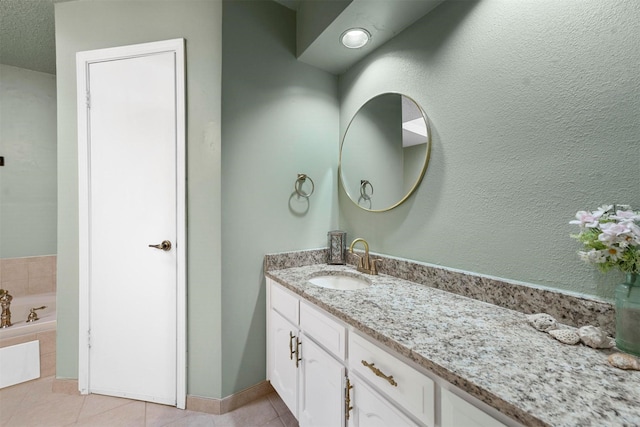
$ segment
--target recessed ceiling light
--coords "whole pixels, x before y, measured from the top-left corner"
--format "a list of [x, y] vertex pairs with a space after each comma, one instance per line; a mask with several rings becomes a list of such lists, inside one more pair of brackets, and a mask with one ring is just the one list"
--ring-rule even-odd
[[369, 42], [371, 38], [371, 34], [366, 30], [362, 28], [351, 28], [346, 31], [341, 35], [340, 39], [343, 45], [348, 48], [353, 49], [360, 48], [364, 46]]

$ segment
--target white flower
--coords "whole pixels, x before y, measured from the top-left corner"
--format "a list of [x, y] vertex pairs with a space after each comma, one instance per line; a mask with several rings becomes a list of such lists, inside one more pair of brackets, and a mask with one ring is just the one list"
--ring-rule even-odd
[[586, 211], [579, 211], [576, 215], [576, 220], [570, 221], [571, 224], [579, 225], [581, 229], [580, 233], [572, 236], [584, 244], [583, 251], [578, 252], [581, 259], [597, 265], [600, 270], [604, 272], [616, 267], [626, 272], [638, 272], [640, 265], [640, 211], [635, 211], [628, 205], [605, 205], [592, 212]]
[[588, 252], [580, 251], [578, 253], [580, 257], [583, 261], [595, 263], [602, 263], [606, 262], [606, 255], [605, 251], [601, 251], [593, 249]]
[[597, 210], [593, 212], [593, 215], [597, 218], [599, 218], [609, 211], [612, 210], [614, 205], [602, 205], [602, 206], [597, 209]]
[[600, 228], [602, 232], [599, 235], [597, 239], [606, 245], [612, 245], [618, 242], [618, 234], [627, 230], [623, 226], [621, 230], [620, 224], [616, 223], [604, 223], [606, 224], [601, 224]]
[[598, 219], [600, 216], [596, 217], [593, 213], [586, 211], [580, 211], [576, 213], [576, 219], [569, 222], [571, 224], [579, 225], [582, 228], [594, 228], [598, 226]]
[[636, 245], [640, 245], [640, 226], [639, 226], [634, 223], [627, 223], [627, 227], [629, 228], [629, 232], [631, 239], [631, 243]]
[[622, 252], [618, 247], [614, 246], [611, 246], [605, 250], [607, 256], [610, 262], [611, 261], [616, 261], [622, 256]]
[[633, 210], [617, 210], [615, 215], [611, 215], [610, 218], [624, 222], [631, 221], [629, 222], [636, 221], [640, 221], [640, 213], [632, 211]]

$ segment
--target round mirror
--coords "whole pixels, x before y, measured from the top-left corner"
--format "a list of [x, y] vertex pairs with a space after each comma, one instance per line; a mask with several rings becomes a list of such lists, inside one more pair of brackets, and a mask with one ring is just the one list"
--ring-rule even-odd
[[385, 93], [372, 98], [359, 109], [347, 127], [341, 146], [339, 172], [343, 188], [352, 201], [365, 210], [378, 212], [390, 210], [404, 202], [414, 192], [424, 175], [429, 161], [431, 141], [430, 129], [426, 114], [414, 100], [404, 95], [393, 93]]

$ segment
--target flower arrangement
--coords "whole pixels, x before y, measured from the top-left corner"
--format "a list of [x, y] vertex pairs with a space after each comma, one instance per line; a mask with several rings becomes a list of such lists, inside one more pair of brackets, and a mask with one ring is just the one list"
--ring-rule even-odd
[[576, 219], [569, 222], [580, 226], [580, 233], [576, 235], [570, 235], [584, 244], [584, 251], [578, 251], [580, 258], [587, 262], [595, 264], [601, 271], [605, 272], [615, 267], [626, 273], [640, 273], [640, 211], [633, 211], [629, 205], [605, 205], [594, 211], [577, 211]]

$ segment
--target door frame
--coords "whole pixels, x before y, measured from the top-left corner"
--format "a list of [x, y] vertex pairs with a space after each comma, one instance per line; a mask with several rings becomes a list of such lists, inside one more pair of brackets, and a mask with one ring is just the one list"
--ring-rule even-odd
[[76, 53], [78, 141], [78, 151], [79, 255], [79, 349], [78, 378], [79, 391], [83, 394], [90, 394], [89, 361], [89, 338], [90, 326], [89, 322], [90, 292], [90, 213], [90, 168], [89, 105], [90, 101], [87, 89], [89, 81], [89, 66], [93, 63], [138, 57], [167, 52], [173, 52], [175, 56], [176, 86], [176, 173], [177, 237], [175, 246], [177, 266], [176, 324], [177, 328], [176, 357], [176, 406], [183, 410], [186, 405], [186, 228], [186, 152], [185, 65], [185, 39], [174, 39], [162, 41], [80, 52]]

